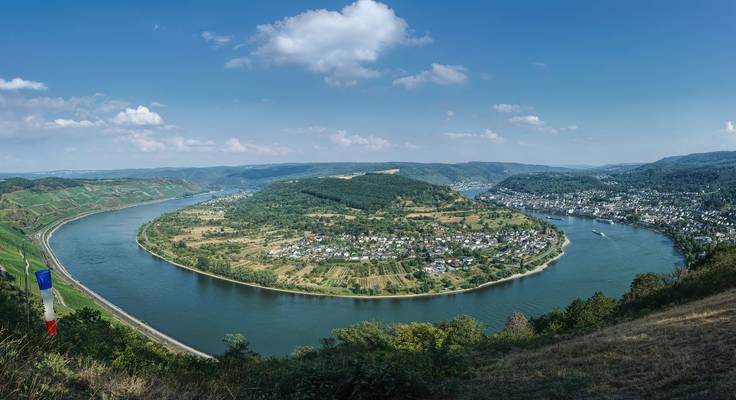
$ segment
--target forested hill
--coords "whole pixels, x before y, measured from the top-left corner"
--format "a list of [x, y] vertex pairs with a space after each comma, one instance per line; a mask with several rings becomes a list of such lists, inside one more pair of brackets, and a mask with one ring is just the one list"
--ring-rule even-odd
[[736, 152], [712, 152], [670, 157], [623, 171], [594, 169], [579, 171], [572, 173], [542, 173], [514, 175], [505, 179], [497, 184], [496, 188], [504, 188], [526, 193], [567, 193], [595, 189], [626, 190], [630, 188], [649, 188], [664, 191], [710, 191], [718, 189], [726, 196], [736, 199]]
[[590, 175], [567, 173], [569, 174], [553, 173], [539, 173], [537, 174], [528, 174], [518, 175], [507, 178], [499, 183], [495, 188], [501, 188], [513, 190], [519, 192], [539, 194], [546, 193], [565, 193], [605, 188], [606, 186], [599, 178]]
[[636, 187], [648, 187], [668, 191], [688, 191], [711, 190], [719, 187], [731, 196], [736, 195], [736, 152], [727, 152], [701, 153], [665, 158], [656, 162], [644, 165], [631, 171], [616, 176], [624, 185]]
[[455, 195], [447, 188], [393, 174], [366, 174], [348, 178], [308, 178], [275, 183], [254, 195], [248, 202], [271, 203], [276, 200], [280, 206], [287, 205], [302, 206], [347, 207], [370, 211], [375, 211], [386, 207], [399, 198], [419, 204], [433, 204], [438, 202], [451, 200]]

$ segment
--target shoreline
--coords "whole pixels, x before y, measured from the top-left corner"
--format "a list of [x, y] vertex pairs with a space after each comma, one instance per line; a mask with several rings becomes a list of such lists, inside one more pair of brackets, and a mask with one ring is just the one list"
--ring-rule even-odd
[[66, 224], [92, 215], [163, 202], [172, 200], [209, 194], [215, 192], [204, 192], [190, 196], [167, 198], [94, 211], [58, 220], [34, 233], [31, 237], [39, 242], [42, 251], [51, 265], [52, 269], [57, 272], [62, 279], [77, 289], [91, 297], [92, 301], [112, 314], [115, 318], [131, 327], [147, 337], [174, 349], [211, 360], [212, 356], [180, 342], [172, 337], [161, 332], [129, 314], [122, 309], [74, 278], [72, 274], [66, 269], [53, 251], [49, 242], [55, 231]]
[[[139, 247], [152, 256], [179, 268], [217, 279], [229, 282], [260, 289], [298, 295], [367, 300], [400, 299], [431, 297], [458, 294], [482, 289], [497, 284], [521, 278], [542, 272], [565, 254], [564, 250], [571, 242], [567, 236], [563, 234], [565, 239], [560, 249], [560, 253], [546, 262], [529, 271], [522, 273], [512, 275], [498, 280], [487, 282], [472, 288], [460, 289], [437, 293], [429, 293], [398, 295], [357, 295], [317, 293], [288, 289], [270, 287], [252, 283], [237, 280], [201, 270], [172, 261], [146, 248], [138, 239], [138, 235], [136, 235], [136, 243]], [[144, 225], [143, 231], [144, 235], [150, 223]]]

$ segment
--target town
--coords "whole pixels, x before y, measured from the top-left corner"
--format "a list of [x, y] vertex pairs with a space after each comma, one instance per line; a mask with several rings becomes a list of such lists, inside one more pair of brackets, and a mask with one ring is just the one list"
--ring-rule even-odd
[[497, 189], [491, 192], [480, 195], [479, 199], [515, 209], [595, 218], [602, 222], [637, 224], [667, 233], [680, 241], [688, 240], [705, 247], [722, 242], [736, 242], [736, 211], [730, 208], [720, 210], [707, 204], [712, 193], [698, 192], [662, 192], [651, 189], [630, 189], [626, 191], [591, 190], [569, 193], [556, 193], [535, 194], [518, 192], [507, 189]]
[[427, 238], [403, 236], [399, 237], [388, 236], [350, 235], [342, 235], [335, 237], [317, 236], [301, 239], [284, 248], [272, 248], [267, 251], [267, 256], [317, 262], [326, 260], [365, 261], [419, 259], [426, 260], [422, 270], [428, 273], [438, 273], [451, 272], [457, 269], [467, 269], [477, 260], [468, 254], [487, 253], [493, 263], [502, 265], [517, 264], [523, 260], [533, 259], [546, 253], [558, 240], [558, 235], [553, 232], [548, 233], [541, 230], [522, 230], [518, 231], [487, 233], [477, 232], [458, 234]]

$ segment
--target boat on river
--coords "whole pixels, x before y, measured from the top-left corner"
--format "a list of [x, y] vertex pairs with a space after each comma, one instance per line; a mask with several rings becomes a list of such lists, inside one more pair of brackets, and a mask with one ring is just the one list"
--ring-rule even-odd
[[605, 233], [595, 230], [592, 230], [593, 233], [602, 237], [606, 237]]
[[609, 224], [614, 224], [614, 221], [610, 219], [597, 218], [595, 221], [597, 222]]
[[550, 216], [546, 216], [545, 218], [549, 220], [555, 220], [562, 221], [562, 218]]

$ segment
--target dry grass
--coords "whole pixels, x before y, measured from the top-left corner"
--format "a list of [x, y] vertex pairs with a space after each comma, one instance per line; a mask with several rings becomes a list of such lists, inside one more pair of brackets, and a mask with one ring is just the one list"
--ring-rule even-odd
[[459, 398], [466, 399], [507, 398], [601, 398], [624, 399], [636, 398], [657, 399], [736, 399], [736, 291], [731, 291], [699, 301], [608, 328], [598, 332], [538, 349], [512, 354], [491, 365], [484, 367], [475, 379], [465, 385]]

